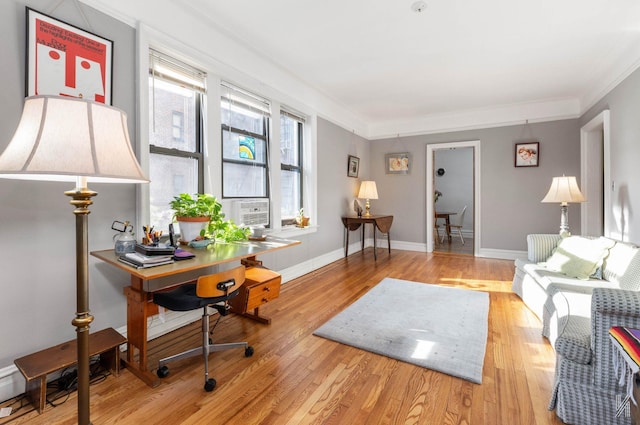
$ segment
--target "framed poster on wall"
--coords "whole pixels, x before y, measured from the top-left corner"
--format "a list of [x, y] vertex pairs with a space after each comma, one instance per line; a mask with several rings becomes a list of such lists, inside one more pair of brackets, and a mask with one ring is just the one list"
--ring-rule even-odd
[[88, 99], [111, 106], [112, 84], [112, 64], [113, 42], [41, 13], [27, 7], [27, 49], [26, 96], [43, 95], [57, 95]]
[[407, 152], [402, 153], [390, 153], [385, 155], [385, 174], [409, 174], [411, 169], [411, 155]]
[[526, 143], [515, 143], [515, 167], [537, 167], [539, 164], [539, 142], [530, 142]]
[[351, 155], [348, 155], [348, 171], [347, 173], [348, 177], [353, 177], [357, 178], [359, 173], [359, 158]]

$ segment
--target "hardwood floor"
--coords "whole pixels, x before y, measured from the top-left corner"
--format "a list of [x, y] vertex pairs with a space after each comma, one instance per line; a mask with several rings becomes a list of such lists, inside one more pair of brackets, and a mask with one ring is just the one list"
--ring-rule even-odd
[[[549, 344], [540, 334], [540, 322], [510, 290], [513, 271], [513, 261], [485, 259], [453, 254], [431, 254], [393, 250], [390, 256], [380, 248], [376, 262], [371, 247], [283, 285], [280, 297], [260, 310], [273, 318], [272, 325], [262, 325], [234, 315], [223, 317], [214, 334], [216, 342], [247, 340], [255, 349], [254, 357], [244, 358], [242, 349], [215, 353], [210, 358], [211, 374], [219, 384], [211, 394], [203, 391], [203, 360], [196, 358], [170, 364], [170, 375], [156, 388], [150, 388], [124, 369], [118, 378], [110, 376], [104, 381], [91, 386], [91, 416], [93, 424], [353, 424], [471, 424], [475, 425], [562, 424], [546, 407], [552, 390], [555, 356]], [[358, 298], [385, 277], [389, 277], [489, 292], [490, 304], [488, 341], [481, 385], [363, 351], [311, 335], [315, 329]], [[42, 415], [22, 409], [0, 423], [23, 424], [75, 424], [76, 399], [74, 393], [67, 402], [55, 408], [48, 407]], [[197, 323], [151, 342], [151, 365], [162, 354], [182, 350], [185, 345], [199, 343], [199, 327]]]
[[434, 243], [434, 251], [440, 253], [452, 253], [459, 254], [474, 255], [474, 238], [464, 238], [465, 243], [463, 245], [459, 237], [453, 234], [450, 242], [446, 237], [443, 242]]

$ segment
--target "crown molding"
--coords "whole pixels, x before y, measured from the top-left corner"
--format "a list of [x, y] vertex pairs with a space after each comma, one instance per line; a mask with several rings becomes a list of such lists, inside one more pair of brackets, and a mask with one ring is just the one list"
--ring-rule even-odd
[[440, 133], [483, 128], [499, 127], [522, 124], [528, 120], [530, 123], [579, 118], [581, 112], [579, 99], [570, 98], [506, 105], [424, 116], [411, 120], [374, 123], [369, 126], [368, 139], [372, 140], [393, 137]]

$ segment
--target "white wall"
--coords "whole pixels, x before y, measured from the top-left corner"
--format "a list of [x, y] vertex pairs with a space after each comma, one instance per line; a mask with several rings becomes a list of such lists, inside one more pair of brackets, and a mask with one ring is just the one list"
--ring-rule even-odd
[[607, 225], [611, 232], [612, 237], [622, 240], [640, 244], [640, 121], [640, 70], [636, 70], [609, 93], [584, 115], [580, 119], [580, 126], [585, 125], [595, 116], [607, 108], [610, 112], [611, 136], [611, 160], [610, 169], [613, 186], [605, 189], [610, 191], [611, 207], [611, 213]]

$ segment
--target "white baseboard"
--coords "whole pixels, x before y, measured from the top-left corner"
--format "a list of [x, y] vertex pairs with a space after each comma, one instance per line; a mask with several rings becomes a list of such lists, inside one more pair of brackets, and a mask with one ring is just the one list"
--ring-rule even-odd
[[527, 251], [500, 250], [496, 249], [483, 249], [481, 248], [478, 255], [479, 257], [501, 259], [514, 260], [519, 258], [522, 259], [527, 259]]
[[4, 401], [23, 393], [25, 390], [25, 380], [24, 378], [15, 365], [11, 365], [0, 369], [0, 400]]

